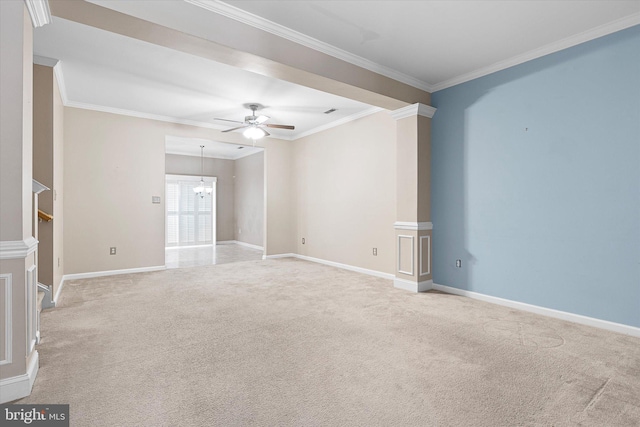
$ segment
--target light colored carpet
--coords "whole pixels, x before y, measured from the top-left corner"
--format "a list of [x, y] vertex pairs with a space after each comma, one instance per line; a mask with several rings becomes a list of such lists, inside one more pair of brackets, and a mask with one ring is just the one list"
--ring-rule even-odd
[[295, 259], [275, 259], [73, 281], [66, 283], [59, 307], [42, 313], [41, 367], [31, 396], [17, 403], [70, 403], [71, 426], [573, 426], [640, 426], [640, 339], [553, 319], [465, 298], [434, 292], [416, 294], [394, 289], [390, 281]]

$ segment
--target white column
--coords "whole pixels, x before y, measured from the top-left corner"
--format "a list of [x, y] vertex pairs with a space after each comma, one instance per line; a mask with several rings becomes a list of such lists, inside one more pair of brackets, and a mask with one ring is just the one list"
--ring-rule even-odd
[[421, 104], [414, 104], [391, 113], [397, 121], [397, 138], [396, 143], [397, 165], [397, 193], [396, 222], [394, 226], [396, 233], [396, 269], [394, 286], [415, 292], [430, 290], [433, 284], [431, 266], [432, 223], [430, 217], [430, 160], [431, 156], [430, 141], [430, 129], [431, 119], [435, 113], [435, 108]]
[[0, 404], [29, 395], [38, 370], [38, 355], [27, 332], [36, 306], [35, 259], [34, 254], [38, 244], [32, 233], [32, 112], [33, 34], [31, 10], [34, 14], [49, 10], [46, 2], [34, 0], [24, 1], [0, 1], [0, 105], [0, 326]]

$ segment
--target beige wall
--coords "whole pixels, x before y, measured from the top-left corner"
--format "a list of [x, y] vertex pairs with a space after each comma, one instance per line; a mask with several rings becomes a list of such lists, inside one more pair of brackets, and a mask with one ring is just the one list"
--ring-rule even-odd
[[[164, 265], [164, 234], [165, 136], [207, 139], [246, 145], [246, 141], [241, 135], [222, 133], [216, 130], [67, 107], [64, 111], [64, 244], [65, 274], [81, 273], [160, 266]], [[292, 143], [288, 141], [268, 140], [265, 153], [266, 187], [269, 201], [265, 218], [269, 232], [267, 245], [272, 247], [271, 253], [289, 253], [293, 251], [291, 232], [290, 156]], [[162, 197], [162, 204], [151, 204], [151, 198], [154, 194]], [[109, 255], [110, 246], [117, 246], [117, 255]]]
[[[0, 1], [0, 197], [0, 241], [10, 246], [24, 247], [31, 240], [33, 219], [32, 204], [32, 189], [33, 81], [32, 30], [31, 21], [24, 3]], [[26, 320], [30, 304], [27, 298], [27, 270], [34, 268], [34, 254], [25, 252], [17, 254], [0, 244], [0, 296], [0, 317], [5, 318], [10, 310], [10, 321], [2, 324], [0, 336], [2, 340], [0, 360], [7, 361], [0, 368], [0, 380], [25, 375], [28, 364], [36, 352], [27, 353], [27, 342]], [[11, 333], [11, 351], [4, 345], [5, 339]], [[8, 288], [11, 293], [11, 300], [3, 298]], [[0, 396], [0, 403], [9, 400], [5, 394]]]
[[63, 130], [64, 124], [63, 107], [57, 82], [52, 68], [39, 65], [33, 65], [34, 90], [33, 111], [34, 116], [33, 137], [33, 174], [34, 178], [51, 189], [40, 194], [38, 203], [41, 210], [53, 215], [53, 222], [38, 222], [38, 278], [41, 283], [54, 286], [54, 296], [61, 281], [64, 270], [62, 253], [63, 243], [63, 214], [62, 209], [63, 195]]
[[[396, 219], [396, 122], [387, 112], [381, 112], [293, 142], [292, 168], [293, 204], [296, 220], [294, 236], [295, 250], [299, 254], [392, 274], [395, 270], [395, 231], [393, 225]], [[374, 246], [378, 252], [377, 257], [372, 254]], [[305, 244], [300, 243], [302, 238], [306, 240]]]
[[[235, 206], [234, 199], [235, 195], [234, 184], [235, 161], [233, 160], [210, 158], [205, 157], [203, 164], [204, 176], [217, 176], [216, 191], [216, 237], [217, 241], [234, 240]], [[201, 157], [170, 154], [166, 154], [166, 158], [165, 170], [167, 174], [190, 175], [201, 176]]]
[[53, 180], [54, 184], [51, 192], [53, 196], [53, 277], [53, 295], [55, 296], [61, 283], [64, 272], [64, 258], [63, 254], [64, 242], [64, 184], [63, 180], [64, 174], [64, 108], [57, 80], [55, 77], [53, 80], [53, 150]]
[[294, 142], [266, 139], [264, 155], [265, 159], [265, 196], [266, 200], [265, 207], [264, 246], [266, 255], [286, 254], [295, 252], [295, 215], [293, 211], [292, 184], [292, 149]]
[[264, 225], [264, 153], [260, 152], [255, 154], [238, 159], [235, 162], [235, 240], [259, 246], [263, 246], [264, 235], [263, 231]]

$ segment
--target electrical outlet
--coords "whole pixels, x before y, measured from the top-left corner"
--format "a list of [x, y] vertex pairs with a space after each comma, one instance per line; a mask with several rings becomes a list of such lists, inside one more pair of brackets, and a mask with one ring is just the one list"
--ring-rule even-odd
[[377, 256], [377, 248], [373, 248], [373, 255], [376, 256]]
[[304, 246], [305, 242], [305, 238], [302, 238], [302, 243]]
[[110, 255], [116, 255], [116, 247], [110, 247]]
[[456, 266], [457, 268], [461, 268], [461, 260], [459, 259], [457, 260], [456, 261]]

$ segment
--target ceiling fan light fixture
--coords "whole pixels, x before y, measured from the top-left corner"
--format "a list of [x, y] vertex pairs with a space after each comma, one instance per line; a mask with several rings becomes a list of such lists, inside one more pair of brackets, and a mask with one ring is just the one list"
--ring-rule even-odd
[[244, 130], [243, 134], [246, 138], [255, 140], [263, 138], [266, 134], [266, 132], [262, 129], [258, 127], [252, 126]]

